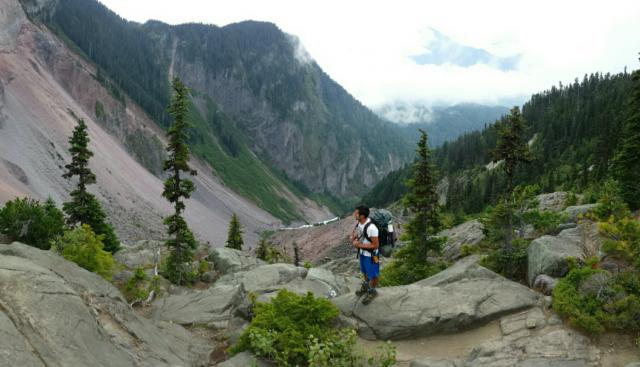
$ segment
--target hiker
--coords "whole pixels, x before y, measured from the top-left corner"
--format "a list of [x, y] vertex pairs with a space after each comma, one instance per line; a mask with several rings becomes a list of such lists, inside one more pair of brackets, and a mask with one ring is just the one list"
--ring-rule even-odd
[[355, 293], [358, 297], [365, 295], [362, 301], [363, 304], [368, 305], [377, 295], [377, 289], [380, 269], [379, 242], [379, 230], [369, 217], [370, 211], [368, 207], [363, 205], [357, 207], [354, 212], [357, 223], [351, 235], [351, 240], [352, 244], [358, 251], [358, 255], [360, 263], [360, 269], [364, 276], [364, 280], [360, 289]]

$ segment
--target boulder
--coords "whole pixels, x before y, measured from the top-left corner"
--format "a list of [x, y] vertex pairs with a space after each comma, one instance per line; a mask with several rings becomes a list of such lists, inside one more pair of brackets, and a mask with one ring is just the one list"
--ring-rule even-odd
[[585, 205], [572, 206], [565, 208], [564, 212], [567, 216], [567, 222], [577, 222], [580, 218], [593, 211], [597, 206], [597, 204], [583, 204]]
[[268, 367], [273, 365], [266, 362], [258, 359], [249, 352], [245, 351], [237, 354], [231, 358], [217, 365], [219, 367], [247, 367], [251, 366], [260, 367]]
[[600, 350], [591, 346], [588, 338], [574, 331], [562, 328], [557, 330], [551, 330], [535, 334], [529, 334], [515, 333], [513, 337], [504, 337], [500, 339], [488, 341], [474, 348], [470, 356], [463, 365], [466, 367], [508, 367], [512, 366], [525, 367], [592, 367], [599, 366]]
[[355, 292], [360, 286], [361, 280], [354, 276], [337, 275], [326, 269], [320, 268], [311, 268], [308, 272], [305, 278], [299, 278], [282, 286], [284, 288], [295, 293], [304, 294], [311, 292], [317, 297], [333, 298], [345, 294]]
[[543, 211], [561, 211], [565, 208], [567, 200], [569, 194], [566, 192], [555, 192], [551, 193], [539, 194], [536, 198], [538, 202], [538, 210]]
[[582, 238], [580, 228], [575, 228], [562, 231], [559, 235], [555, 236], [545, 235], [531, 242], [527, 250], [528, 272], [528, 278], [529, 284], [533, 285], [535, 279], [538, 275], [543, 274], [555, 277], [563, 277], [568, 271], [568, 263], [567, 259], [571, 257], [580, 260], [584, 260], [584, 253], [581, 247], [581, 242]]
[[583, 261], [588, 257], [598, 255], [602, 242], [597, 225], [591, 222], [586, 221], [581, 223], [576, 228], [566, 229], [561, 232], [556, 236], [543, 236], [531, 242], [527, 250], [528, 266], [528, 278], [529, 284], [533, 285], [537, 276], [541, 274], [545, 274], [555, 278], [564, 276], [568, 271], [568, 258], [573, 258], [579, 261]]
[[640, 367], [640, 362], [632, 362], [634, 363], [627, 364], [625, 367]]
[[223, 247], [221, 248], [216, 248], [211, 251], [208, 257], [210, 261], [214, 263], [214, 270], [224, 275], [240, 271], [250, 270], [259, 266], [267, 264], [265, 262], [247, 253], [237, 250]]
[[410, 366], [498, 367], [601, 367], [601, 350], [595, 345], [588, 338], [558, 322], [555, 315], [546, 315], [539, 306], [526, 311], [501, 317], [500, 323], [500, 335], [488, 339], [473, 348], [470, 354], [462, 360], [422, 359], [415, 359]]
[[545, 274], [539, 274], [535, 279], [533, 284], [533, 288], [538, 291], [547, 296], [551, 295], [553, 290], [557, 284], [558, 280], [552, 277]]
[[378, 297], [369, 305], [362, 305], [354, 294], [347, 294], [333, 300], [347, 319], [351, 319], [363, 338], [376, 340], [402, 339], [427, 335], [443, 332], [454, 332], [469, 328], [477, 324], [494, 320], [505, 314], [532, 307], [539, 302], [538, 294], [524, 286], [506, 279], [482, 267], [475, 262], [466, 260], [459, 263], [435, 276], [410, 285], [384, 288], [379, 289]]
[[164, 296], [157, 299], [153, 302], [152, 318], [156, 320], [168, 321], [183, 325], [205, 325], [215, 328], [226, 328], [228, 323], [231, 318], [236, 307], [243, 303], [246, 297], [246, 293], [242, 285], [220, 285], [216, 284], [214, 287], [203, 290], [186, 290], [178, 294]]
[[145, 268], [152, 268], [156, 263], [160, 263], [161, 259], [165, 257], [168, 252], [166, 246], [162, 241], [148, 240], [144, 240], [142, 241], [138, 241], [134, 246], [128, 247], [124, 247], [114, 255], [114, 259], [119, 263], [125, 265], [128, 269], [132, 270], [140, 267]]
[[17, 243], [0, 246], [0, 333], [2, 341], [0, 345], [0, 365], [49, 366], [207, 366], [212, 348], [198, 340], [179, 325], [146, 319], [137, 315], [125, 301], [118, 290], [98, 275], [85, 270], [50, 251], [45, 251]]
[[435, 358], [431, 358], [427, 357], [428, 358], [423, 358], [415, 359], [411, 361], [409, 367], [457, 367], [460, 365], [450, 360], [448, 360]]
[[251, 270], [228, 274], [222, 277], [216, 282], [216, 286], [230, 286], [235, 287], [242, 286], [247, 292], [268, 293], [276, 289], [280, 289], [282, 285], [289, 283], [297, 279], [301, 279], [305, 277], [307, 273], [307, 269], [289, 264], [278, 263], [259, 266]]
[[589, 276], [581, 282], [578, 288], [579, 292], [584, 295], [589, 296], [597, 296], [601, 295], [604, 290], [610, 285], [613, 277], [610, 273], [606, 272], [599, 272]]
[[443, 250], [443, 253], [446, 258], [450, 260], [456, 260], [462, 257], [461, 251], [464, 245], [473, 247], [479, 244], [485, 237], [483, 230], [484, 228], [481, 222], [477, 220], [473, 220], [443, 231], [438, 234], [448, 238]]

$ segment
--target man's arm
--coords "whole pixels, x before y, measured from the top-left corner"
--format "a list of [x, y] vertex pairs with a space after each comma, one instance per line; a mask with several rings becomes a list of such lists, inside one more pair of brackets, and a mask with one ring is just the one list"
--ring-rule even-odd
[[374, 250], [378, 248], [379, 246], [379, 238], [377, 237], [371, 237], [371, 244], [365, 244], [361, 242], [357, 242], [353, 245], [357, 248], [368, 250]]

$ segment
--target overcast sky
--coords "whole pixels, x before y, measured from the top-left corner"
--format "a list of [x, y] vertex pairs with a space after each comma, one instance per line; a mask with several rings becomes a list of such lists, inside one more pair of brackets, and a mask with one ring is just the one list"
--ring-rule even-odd
[[640, 0], [578, 1], [454, 1], [423, 1], [271, 0], [101, 0], [104, 4], [125, 18], [140, 22], [153, 18], [172, 24], [195, 22], [223, 25], [248, 19], [274, 22], [285, 32], [298, 36], [307, 51], [326, 72], [362, 102], [373, 108], [393, 101], [424, 101], [430, 104], [450, 104], [462, 102], [473, 102], [491, 104], [510, 104], [522, 101], [532, 93], [545, 89], [561, 81], [565, 84], [590, 72], [621, 72], [626, 65], [630, 70], [639, 68], [638, 55], [640, 51]]

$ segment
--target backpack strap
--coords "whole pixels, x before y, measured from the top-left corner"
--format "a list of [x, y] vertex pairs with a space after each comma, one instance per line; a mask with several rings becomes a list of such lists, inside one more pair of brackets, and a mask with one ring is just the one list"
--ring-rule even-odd
[[371, 238], [369, 236], [367, 232], [369, 227], [372, 223], [373, 222], [369, 222], [367, 223], [366, 223], [363, 229], [363, 238], [367, 240], [369, 242], [371, 242]]

